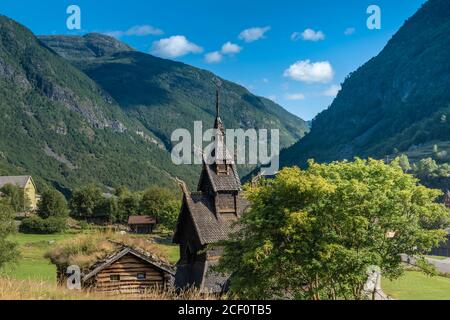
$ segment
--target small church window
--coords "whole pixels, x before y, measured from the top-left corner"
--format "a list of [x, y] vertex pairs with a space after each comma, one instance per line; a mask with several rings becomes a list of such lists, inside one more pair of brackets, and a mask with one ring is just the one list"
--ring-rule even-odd
[[137, 275], [137, 279], [140, 280], [145, 280], [146, 278], [146, 273], [138, 273]]

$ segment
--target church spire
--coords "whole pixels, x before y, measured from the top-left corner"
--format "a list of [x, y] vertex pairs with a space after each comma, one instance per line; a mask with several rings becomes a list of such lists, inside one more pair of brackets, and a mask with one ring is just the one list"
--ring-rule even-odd
[[216, 118], [220, 118], [220, 100], [219, 87], [217, 87], [216, 90]]
[[214, 129], [218, 129], [219, 130], [224, 134], [224, 127], [222, 121], [220, 117], [220, 89], [222, 85], [222, 84], [221, 80], [215, 77], [212, 80], [216, 87], [216, 117], [214, 125]]

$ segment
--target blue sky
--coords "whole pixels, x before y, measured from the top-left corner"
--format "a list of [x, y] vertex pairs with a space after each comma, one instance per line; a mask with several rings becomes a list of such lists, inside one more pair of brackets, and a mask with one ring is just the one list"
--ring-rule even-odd
[[[271, 98], [291, 112], [307, 120], [311, 119], [319, 112], [328, 107], [340, 85], [347, 75], [379, 52], [407, 18], [419, 9], [426, 0], [313, 0], [280, 0], [276, 1], [236, 0], [217, 1], [213, 0], [96, 0], [43, 0], [39, 1], [17, 0], [0, 0], [0, 13], [12, 18], [25, 25], [37, 34], [82, 34], [90, 32], [101, 32], [113, 35], [137, 49], [190, 64], [216, 73], [223, 78], [242, 84], [255, 94]], [[66, 12], [68, 5], [78, 5], [81, 10], [81, 30], [67, 30], [66, 21], [68, 16]], [[381, 7], [381, 30], [369, 30], [365, 24], [368, 18], [367, 9], [372, 3]]]

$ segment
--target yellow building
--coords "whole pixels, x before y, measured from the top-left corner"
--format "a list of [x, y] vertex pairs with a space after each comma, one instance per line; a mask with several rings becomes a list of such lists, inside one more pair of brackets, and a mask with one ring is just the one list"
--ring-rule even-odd
[[36, 186], [31, 176], [0, 176], [0, 188], [8, 184], [15, 185], [23, 189], [26, 199], [28, 199], [31, 210], [35, 210], [37, 207], [38, 198]]

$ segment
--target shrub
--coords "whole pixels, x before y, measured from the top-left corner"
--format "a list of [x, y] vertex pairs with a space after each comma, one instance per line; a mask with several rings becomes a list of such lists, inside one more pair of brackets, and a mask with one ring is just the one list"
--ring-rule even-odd
[[404, 272], [405, 267], [400, 258], [400, 254], [413, 255], [421, 269], [433, 275], [433, 270], [422, 255], [444, 240], [446, 233], [443, 229], [449, 226], [450, 211], [443, 204], [435, 202], [442, 192], [421, 186], [413, 176], [404, 173], [397, 160], [388, 165], [382, 161], [357, 159], [352, 162], [336, 162], [321, 165], [310, 160], [308, 169], [302, 170], [297, 167], [283, 169], [272, 179], [262, 179], [256, 184], [246, 186], [245, 195], [250, 202], [249, 208], [242, 217], [229, 239], [218, 244], [224, 251], [216, 271], [231, 274], [230, 283], [231, 292], [239, 298], [266, 299], [288, 295], [296, 299], [363, 299], [367, 296], [364, 287], [369, 273], [377, 266], [385, 278], [396, 279]]
[[44, 219], [38, 216], [32, 216], [34, 217], [25, 218], [22, 222], [20, 226], [20, 231], [24, 233], [28, 233], [47, 234], [59, 233], [67, 229], [67, 222], [65, 217], [51, 217]]
[[42, 198], [38, 205], [37, 213], [40, 217], [45, 219], [51, 217], [66, 217], [68, 214], [68, 209], [66, 200], [63, 195], [59, 192], [52, 189], [48, 189], [42, 194]]
[[14, 223], [14, 217], [13, 208], [7, 204], [0, 201], [0, 269], [4, 263], [10, 262], [15, 260], [19, 254], [16, 247], [16, 244], [12, 242], [7, 240], [8, 236], [16, 231], [16, 227]]
[[0, 190], [5, 196], [9, 204], [13, 209], [16, 212], [22, 212], [28, 210], [30, 206], [29, 201], [29, 200], [25, 195], [23, 191], [23, 189], [16, 185], [10, 184], [5, 184]]

